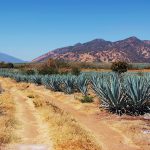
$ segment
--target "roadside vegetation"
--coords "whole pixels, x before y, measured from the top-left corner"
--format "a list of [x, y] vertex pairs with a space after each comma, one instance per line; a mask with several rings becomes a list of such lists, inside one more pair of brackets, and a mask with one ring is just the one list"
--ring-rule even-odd
[[13, 101], [13, 99], [10, 93], [6, 91], [4, 93], [1, 86], [0, 91], [0, 148], [4, 147], [9, 144], [11, 144], [19, 140], [16, 135], [15, 132], [15, 130], [17, 126], [17, 122], [15, 118], [15, 105]]
[[80, 150], [84, 150], [82, 149], [89, 150], [101, 150], [100, 146], [98, 145], [93, 136], [90, 135], [92, 134], [83, 129], [75, 119], [70, 115], [59, 108], [58, 107], [42, 97], [38, 96], [39, 97], [34, 96], [36, 97], [32, 99], [35, 107], [37, 108], [45, 122], [48, 124], [50, 131], [49, 131], [52, 138], [53, 144], [55, 149], [58, 150], [62, 149], [69, 150], [73, 149]]

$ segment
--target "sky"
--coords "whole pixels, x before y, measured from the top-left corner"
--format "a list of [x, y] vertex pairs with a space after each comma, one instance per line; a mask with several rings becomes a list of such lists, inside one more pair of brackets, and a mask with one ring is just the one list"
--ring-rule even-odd
[[150, 40], [150, 0], [0, 0], [0, 51], [13, 56], [20, 58], [24, 60], [29, 61], [53, 49], [70, 45], [73, 45], [80, 42], [83, 43], [95, 39], [100, 38], [111, 41], [115, 41], [119, 40], [124, 39], [131, 36], [135, 36], [143, 40], [143, 39]]

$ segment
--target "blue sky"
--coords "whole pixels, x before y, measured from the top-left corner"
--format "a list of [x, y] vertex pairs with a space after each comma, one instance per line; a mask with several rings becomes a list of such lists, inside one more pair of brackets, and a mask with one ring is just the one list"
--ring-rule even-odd
[[36, 57], [51, 50], [56, 48], [74, 44], [80, 42], [86, 42], [92, 40], [96, 38], [101, 38], [113, 41], [122, 39], [126, 38], [130, 36], [136, 36], [142, 39], [146, 39], [150, 40], [150, 0], [0, 0], [0, 52], [4, 52], [13, 56], [15, 56], [25, 60], [31, 60]]

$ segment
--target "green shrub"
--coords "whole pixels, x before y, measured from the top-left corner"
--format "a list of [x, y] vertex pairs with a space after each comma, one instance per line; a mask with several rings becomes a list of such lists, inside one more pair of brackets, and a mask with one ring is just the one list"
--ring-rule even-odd
[[144, 76], [144, 73], [142, 72], [137, 72], [137, 75], [140, 76]]
[[65, 68], [61, 68], [60, 70], [59, 68], [59, 74], [62, 75], [66, 75], [70, 73], [70, 69]]
[[58, 74], [59, 73], [57, 68], [44, 68], [46, 67], [42, 68], [39, 70], [38, 69], [39, 74], [43, 75], [47, 75]]
[[79, 68], [77, 67], [72, 67], [71, 70], [72, 75], [76, 75], [76, 76], [80, 75], [80, 71], [81, 72]]
[[82, 103], [92, 103], [93, 101], [93, 97], [86, 95], [84, 96], [83, 97], [81, 100]]
[[3, 90], [0, 84], [0, 94], [1, 94]]
[[116, 62], [113, 62], [111, 67], [112, 71], [116, 72], [120, 74], [126, 72], [127, 72], [129, 66], [128, 63], [120, 61]]
[[27, 75], [34, 75], [36, 73], [35, 70], [34, 70], [28, 69], [30, 70], [23, 70], [22, 72]]
[[13, 63], [7, 63], [6, 67], [7, 65], [7, 68], [14, 68], [14, 67]]
[[13, 63], [10, 63], [0, 62], [0, 68], [14, 68], [14, 67]]
[[32, 99], [36, 97], [33, 95], [28, 95], [27, 97]]

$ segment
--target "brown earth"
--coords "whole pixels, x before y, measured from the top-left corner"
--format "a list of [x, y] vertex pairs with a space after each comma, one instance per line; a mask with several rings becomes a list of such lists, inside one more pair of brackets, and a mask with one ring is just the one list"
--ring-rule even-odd
[[[17, 106], [18, 114], [18, 118], [22, 118], [22, 121], [31, 122], [30, 127], [29, 124], [24, 123], [24, 127], [22, 132], [24, 137], [24, 143], [31, 143], [37, 141], [37, 137], [42, 139], [40, 130], [43, 126], [38, 115], [31, 102], [28, 97], [27, 91], [33, 94], [38, 96], [42, 96], [51, 103], [56, 105], [58, 107], [69, 113], [79, 122], [82, 127], [90, 132], [101, 146], [103, 150], [150, 150], [150, 133], [149, 135], [150, 127], [150, 120], [143, 117], [134, 117], [124, 116], [120, 117], [115, 115], [110, 114], [98, 108], [98, 103], [87, 104], [83, 104], [77, 100], [76, 95], [66, 95], [62, 93], [58, 92], [53, 92], [47, 89], [42, 86], [37, 86], [33, 84], [20, 83], [16, 83], [16, 82], [9, 79], [0, 78], [0, 82], [5, 89], [10, 90], [18, 104]], [[48, 138], [46, 134], [44, 139], [48, 139], [47, 143], [40, 143], [43, 144], [51, 144], [49, 138]], [[48, 130], [48, 128], [45, 129]], [[35, 132], [30, 132], [33, 131]]]

